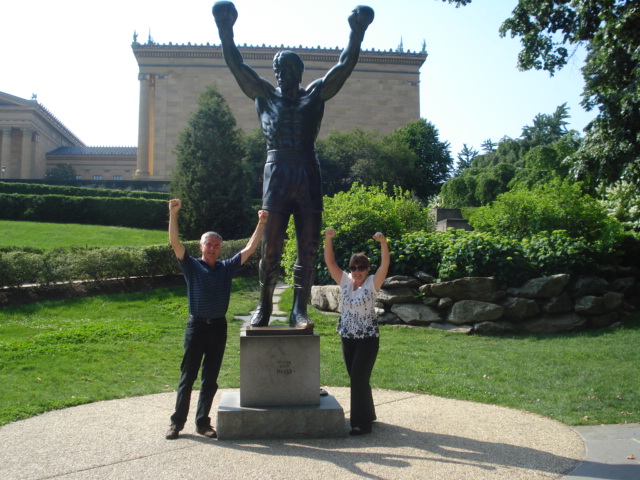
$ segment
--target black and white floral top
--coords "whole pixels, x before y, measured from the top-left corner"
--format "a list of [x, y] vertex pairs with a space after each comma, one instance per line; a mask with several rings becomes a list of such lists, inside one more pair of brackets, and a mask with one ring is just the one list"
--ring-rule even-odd
[[337, 332], [344, 338], [357, 339], [362, 338], [379, 337], [379, 330], [377, 320], [377, 315], [374, 309], [376, 298], [376, 292], [373, 281], [374, 275], [368, 276], [363, 284], [356, 290], [353, 289], [353, 281], [351, 275], [343, 272], [340, 284], [342, 306], [341, 307], [341, 313], [337, 328]]

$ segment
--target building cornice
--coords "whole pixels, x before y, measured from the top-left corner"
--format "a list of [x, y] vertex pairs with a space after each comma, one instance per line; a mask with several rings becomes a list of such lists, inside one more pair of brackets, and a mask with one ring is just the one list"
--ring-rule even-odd
[[[142, 44], [134, 42], [131, 47], [138, 61], [145, 58], [182, 58], [223, 59], [222, 49], [220, 45], [213, 45], [171, 44], [160, 44], [152, 43]], [[248, 60], [272, 60], [275, 53], [281, 50], [290, 50], [300, 55], [304, 61], [336, 63], [343, 50], [339, 48], [322, 48], [283, 46], [250, 46], [246, 44], [238, 47], [244, 58]], [[408, 51], [401, 51], [361, 50], [358, 63], [409, 65], [421, 67], [428, 55], [426, 51], [415, 53]]]

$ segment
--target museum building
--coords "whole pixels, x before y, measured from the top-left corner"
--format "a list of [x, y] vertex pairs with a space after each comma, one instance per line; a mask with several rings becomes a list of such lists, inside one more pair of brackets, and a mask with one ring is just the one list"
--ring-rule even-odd
[[[132, 49], [139, 67], [138, 81], [140, 89], [138, 147], [88, 147], [35, 98], [27, 100], [0, 91], [0, 163], [3, 179], [42, 179], [47, 170], [60, 163], [72, 165], [79, 180], [170, 180], [176, 161], [175, 149], [181, 132], [187, 125], [189, 117], [197, 108], [199, 96], [211, 84], [226, 98], [240, 128], [248, 132], [259, 127], [254, 103], [243, 94], [225, 63], [220, 46], [157, 44], [150, 39], [144, 45], [134, 39]], [[349, 131], [356, 127], [388, 133], [420, 118], [420, 100], [419, 93], [420, 69], [427, 57], [427, 51], [419, 52], [363, 50], [352, 74], [343, 88], [326, 106], [320, 138], [333, 131]], [[275, 82], [272, 61], [275, 54], [282, 49], [292, 50], [301, 56], [305, 64], [303, 86], [322, 76], [337, 63], [343, 49], [337, 48], [321, 48], [254, 46], [239, 46], [245, 62], [262, 77]]]

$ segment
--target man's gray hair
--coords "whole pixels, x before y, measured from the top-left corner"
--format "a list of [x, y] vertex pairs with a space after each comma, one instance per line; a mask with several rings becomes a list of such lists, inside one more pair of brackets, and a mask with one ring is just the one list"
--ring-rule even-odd
[[200, 242], [200, 244], [204, 245], [206, 243], [206, 239], [210, 237], [213, 237], [218, 239], [222, 242], [223, 240], [220, 234], [216, 233], [218, 232], [209, 231], [202, 234]]

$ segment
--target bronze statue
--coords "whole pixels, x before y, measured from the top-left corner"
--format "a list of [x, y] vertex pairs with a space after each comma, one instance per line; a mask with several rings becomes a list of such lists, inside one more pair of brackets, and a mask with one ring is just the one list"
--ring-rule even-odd
[[263, 234], [262, 253], [259, 270], [261, 289], [260, 301], [249, 323], [254, 327], [268, 326], [272, 310], [272, 298], [277, 278], [289, 216], [294, 216], [297, 245], [297, 258], [294, 268], [294, 299], [289, 321], [290, 327], [313, 328], [313, 323], [307, 314], [307, 305], [314, 278], [316, 253], [319, 246], [323, 203], [320, 168], [315, 151], [315, 141], [321, 126], [325, 102], [335, 96], [347, 80], [357, 63], [364, 34], [374, 17], [374, 11], [368, 6], [357, 6], [348, 18], [351, 31], [348, 44], [341, 54], [338, 63], [328, 71], [324, 77], [314, 81], [305, 88], [301, 87], [304, 65], [300, 56], [290, 51], [280, 51], [274, 57], [273, 66], [278, 88], [259, 76], [254, 70], [244, 63], [242, 56], [234, 42], [233, 26], [238, 16], [235, 6], [231, 1], [217, 1], [213, 7], [213, 14], [218, 29], [225, 61], [243, 92], [254, 101], [262, 130], [267, 140], [267, 159], [264, 170], [263, 197], [262, 209], [269, 211], [269, 218]]

